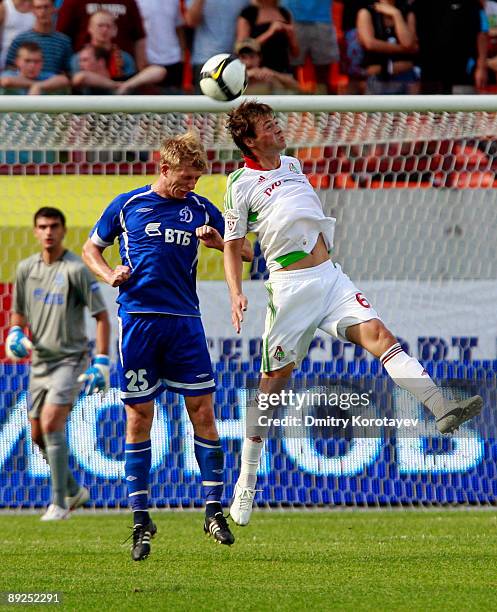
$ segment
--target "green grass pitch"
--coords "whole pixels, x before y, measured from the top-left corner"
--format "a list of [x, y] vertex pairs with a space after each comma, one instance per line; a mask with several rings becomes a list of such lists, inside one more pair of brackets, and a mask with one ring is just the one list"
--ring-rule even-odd
[[230, 548], [216, 544], [202, 532], [202, 515], [197, 512], [152, 512], [159, 529], [150, 556], [145, 562], [131, 562], [128, 543], [122, 544], [129, 532], [130, 516], [126, 514], [78, 513], [67, 522], [43, 524], [36, 515], [0, 514], [2, 551], [0, 591], [31, 592], [58, 591], [63, 593], [63, 604], [52, 609], [89, 610], [238, 610], [489, 610], [497, 600], [497, 513], [493, 511], [419, 511], [314, 512], [255, 512], [250, 527], [234, 528], [236, 543]]

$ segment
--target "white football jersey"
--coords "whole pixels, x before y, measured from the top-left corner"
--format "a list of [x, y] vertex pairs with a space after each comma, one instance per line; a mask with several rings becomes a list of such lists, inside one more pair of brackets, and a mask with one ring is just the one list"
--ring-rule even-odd
[[292, 253], [310, 253], [322, 232], [328, 251], [333, 245], [335, 219], [324, 215], [321, 202], [301, 169], [300, 163], [295, 157], [282, 156], [279, 168], [272, 170], [262, 170], [254, 163], [249, 163], [229, 175], [224, 203], [225, 211], [225, 228], [224, 241], [228, 241], [245, 237], [250, 231], [257, 234], [269, 270], [273, 271], [285, 266], [292, 261], [287, 256]]

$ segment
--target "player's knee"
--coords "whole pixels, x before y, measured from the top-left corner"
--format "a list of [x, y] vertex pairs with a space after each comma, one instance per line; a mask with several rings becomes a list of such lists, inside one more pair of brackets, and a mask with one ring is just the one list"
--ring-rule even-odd
[[205, 428], [215, 426], [215, 420], [213, 412], [209, 406], [198, 411], [196, 418], [196, 424]]
[[190, 417], [193, 425], [196, 430], [204, 432], [208, 430], [215, 430], [216, 427], [214, 414], [212, 406], [209, 404], [201, 404], [196, 411], [190, 411]]
[[62, 429], [63, 429], [60, 424], [57, 418], [48, 418], [43, 420], [42, 421], [42, 428], [43, 434], [46, 434], [53, 433]]
[[53, 433], [58, 431], [62, 431], [65, 429], [68, 412], [63, 407], [57, 406], [49, 406], [45, 405], [42, 411], [40, 422], [41, 434]]
[[145, 434], [149, 433], [151, 429], [153, 418], [153, 414], [150, 415], [147, 411], [137, 409], [127, 411], [127, 432], [133, 436]]

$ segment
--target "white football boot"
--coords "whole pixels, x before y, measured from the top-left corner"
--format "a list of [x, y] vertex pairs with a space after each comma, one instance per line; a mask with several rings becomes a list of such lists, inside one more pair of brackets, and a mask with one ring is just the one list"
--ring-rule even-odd
[[59, 506], [54, 504], [50, 504], [46, 512], [41, 516], [40, 521], [53, 521], [66, 520], [69, 516], [69, 512], [67, 508], [63, 508]]
[[483, 400], [478, 394], [467, 399], [459, 400], [450, 400], [446, 402], [448, 409], [447, 413], [437, 420], [436, 424], [439, 431], [443, 434], [453, 433], [460, 425], [480, 414], [483, 406]]
[[235, 488], [232, 501], [230, 508], [230, 513], [231, 517], [235, 523], [241, 526], [245, 526], [249, 523], [252, 511], [255, 494], [257, 490], [253, 488], [240, 486], [237, 481]]

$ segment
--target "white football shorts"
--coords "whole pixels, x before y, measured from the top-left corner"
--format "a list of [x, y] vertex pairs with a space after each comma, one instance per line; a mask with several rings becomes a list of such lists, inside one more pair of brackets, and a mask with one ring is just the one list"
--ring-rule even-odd
[[337, 264], [327, 261], [318, 266], [301, 270], [283, 271], [276, 271], [271, 274], [269, 280], [265, 283], [269, 296], [263, 340], [261, 371], [266, 372], [277, 370], [293, 362], [298, 366], [307, 354], [317, 328], [334, 337], [347, 342], [345, 334], [347, 327], [380, 317], [364, 296]]

